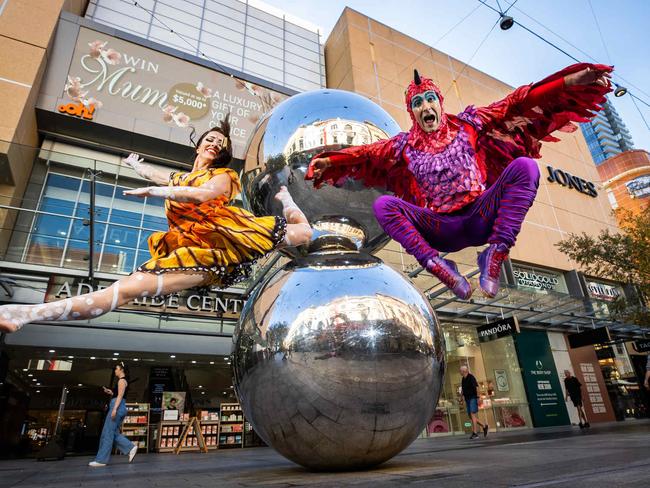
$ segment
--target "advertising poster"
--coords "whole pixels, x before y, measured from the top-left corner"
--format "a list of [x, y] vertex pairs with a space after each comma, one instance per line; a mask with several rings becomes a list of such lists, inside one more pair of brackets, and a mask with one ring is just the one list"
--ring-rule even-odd
[[97, 123], [160, 139], [189, 144], [189, 136], [192, 127], [199, 134], [221, 122], [226, 114], [230, 113], [233, 156], [243, 160], [245, 147], [256, 124], [263, 115], [288, 96], [239, 78], [151, 49], [83, 27], [79, 32], [69, 68], [56, 72], [60, 79], [48, 80], [49, 92], [59, 91], [41, 108], [80, 119], [90, 124]]
[[165, 391], [162, 396], [163, 410], [165, 411], [165, 415], [169, 411], [173, 412], [175, 411], [179, 413], [177, 419], [181, 417], [185, 407], [185, 402], [186, 392], [173, 392]]
[[563, 392], [555, 365], [547, 334], [543, 331], [522, 330], [520, 334], [515, 336], [517, 353], [521, 367], [533, 422], [535, 427], [542, 427], [562, 425], [566, 425], [570, 423], [563, 396]]

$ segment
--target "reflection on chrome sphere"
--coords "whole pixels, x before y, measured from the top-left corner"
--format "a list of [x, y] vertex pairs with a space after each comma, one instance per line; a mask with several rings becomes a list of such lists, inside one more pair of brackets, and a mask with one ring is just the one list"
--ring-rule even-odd
[[416, 288], [401, 275], [372, 256], [354, 251], [327, 254], [314, 253], [290, 262], [257, 287], [245, 306], [233, 338], [233, 365], [236, 390], [246, 416], [263, 440], [292, 461], [313, 469], [328, 470], [353, 469], [376, 465], [396, 455], [414, 440], [432, 417], [442, 385], [444, 369], [444, 345], [438, 321], [428, 302]]
[[[303, 180], [312, 156], [324, 151], [365, 144], [390, 137], [399, 132], [399, 127], [386, 111], [368, 99], [357, 94], [340, 90], [324, 89], [295, 95], [278, 105], [258, 123], [247, 150], [243, 179], [244, 194], [247, 206], [258, 215], [281, 215], [281, 205], [273, 197], [282, 185], [286, 185], [293, 198], [315, 228], [322, 232], [315, 233], [315, 239], [321, 239], [328, 235], [346, 236], [359, 249], [369, 252], [379, 249], [389, 240], [376, 220], [372, 210], [373, 201], [383, 193], [376, 189], [365, 188], [362, 182], [349, 180], [340, 189], [327, 185], [315, 191], [311, 182]], [[294, 248], [285, 252], [296, 255]]]

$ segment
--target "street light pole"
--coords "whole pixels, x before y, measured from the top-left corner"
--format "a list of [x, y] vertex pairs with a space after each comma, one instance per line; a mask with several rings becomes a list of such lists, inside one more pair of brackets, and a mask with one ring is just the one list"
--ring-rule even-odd
[[89, 259], [88, 274], [89, 284], [94, 287], [94, 251], [95, 229], [95, 211], [96, 189], [96, 179], [101, 176], [102, 172], [99, 170], [95, 170], [90, 168], [88, 169], [90, 184], [90, 191], [89, 214], [88, 220], [89, 232], [89, 246], [88, 261]]

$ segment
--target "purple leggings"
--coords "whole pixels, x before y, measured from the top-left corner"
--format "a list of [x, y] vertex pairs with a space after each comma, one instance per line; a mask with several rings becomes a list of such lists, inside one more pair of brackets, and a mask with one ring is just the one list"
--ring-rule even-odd
[[509, 248], [513, 246], [526, 215], [536, 196], [540, 175], [539, 168], [534, 160], [524, 157], [519, 157], [512, 161], [505, 169], [495, 183], [471, 203], [457, 212], [445, 214], [411, 204], [392, 196], [380, 196], [373, 205], [375, 214], [380, 224], [390, 237], [399, 242], [409, 254], [413, 255], [424, 268], [428, 260], [438, 255], [438, 251], [453, 252], [472, 246], [478, 246], [488, 243], [503, 243]]

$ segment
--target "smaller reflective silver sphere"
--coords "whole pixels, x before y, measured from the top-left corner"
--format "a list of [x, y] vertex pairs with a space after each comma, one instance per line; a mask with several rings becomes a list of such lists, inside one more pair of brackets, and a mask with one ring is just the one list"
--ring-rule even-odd
[[[347, 180], [341, 188], [325, 185], [319, 189], [314, 189], [311, 181], [305, 181], [304, 177], [313, 156], [322, 152], [366, 144], [391, 137], [399, 132], [399, 126], [386, 111], [370, 100], [360, 95], [342, 90], [322, 89], [292, 96], [277, 106], [258, 123], [249, 143], [242, 180], [246, 205], [257, 215], [282, 215], [282, 207], [273, 197], [283, 185], [287, 187], [294, 200], [303, 211], [314, 228], [318, 230], [313, 240], [326, 239], [330, 236], [344, 237], [352, 242], [352, 248], [371, 252], [380, 248], [389, 241], [374, 215], [371, 204], [384, 192], [380, 189], [366, 188], [361, 181]], [[283, 252], [297, 256], [296, 248], [287, 248]]]
[[307, 467], [320, 470], [356, 469], [380, 464], [399, 453], [415, 439], [432, 417], [441, 390], [444, 368], [444, 345], [438, 321], [427, 300], [408, 280], [376, 258], [359, 252], [317, 253], [293, 260], [264, 281], [246, 303], [233, 338], [233, 366], [236, 390], [246, 417], [263, 440], [290, 460]]

